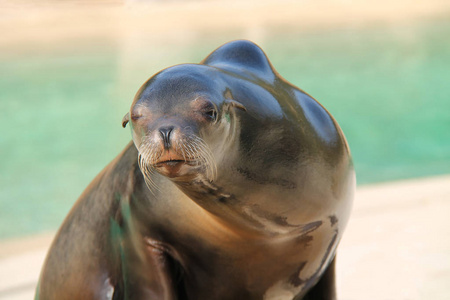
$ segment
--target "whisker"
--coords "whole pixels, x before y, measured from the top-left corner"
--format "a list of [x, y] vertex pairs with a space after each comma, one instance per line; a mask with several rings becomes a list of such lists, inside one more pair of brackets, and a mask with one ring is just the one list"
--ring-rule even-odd
[[152, 178], [153, 178], [155, 171], [153, 166], [157, 159], [161, 154], [161, 152], [158, 148], [155, 143], [150, 140], [144, 138], [139, 147], [138, 152], [139, 152], [138, 161], [139, 167], [144, 177], [145, 182], [150, 191], [154, 194], [154, 190], [159, 190], [159, 188]]
[[198, 163], [204, 165], [207, 179], [212, 182], [216, 178], [217, 172], [217, 167], [215, 162], [214, 157], [210, 149], [203, 139], [197, 136], [193, 135], [189, 135], [188, 137], [190, 141], [187, 145], [191, 151], [197, 154]]

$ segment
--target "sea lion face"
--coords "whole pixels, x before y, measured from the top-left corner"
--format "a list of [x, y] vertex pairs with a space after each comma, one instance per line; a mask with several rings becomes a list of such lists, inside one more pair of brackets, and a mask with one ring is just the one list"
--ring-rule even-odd
[[224, 147], [223, 143], [226, 139], [214, 139], [215, 132], [225, 130], [229, 125], [229, 115], [231, 107], [245, 108], [236, 101], [226, 98], [227, 93], [217, 87], [217, 82], [208, 77], [208, 67], [196, 65], [184, 65], [170, 68], [163, 71], [150, 78], [137, 93], [129, 113], [124, 118], [123, 123], [124, 127], [129, 121], [132, 128], [133, 140], [139, 152], [139, 165], [150, 188], [152, 184], [152, 173], [157, 172], [175, 181], [187, 181], [199, 176], [211, 182], [216, 177], [217, 167], [217, 160], [214, 149]]

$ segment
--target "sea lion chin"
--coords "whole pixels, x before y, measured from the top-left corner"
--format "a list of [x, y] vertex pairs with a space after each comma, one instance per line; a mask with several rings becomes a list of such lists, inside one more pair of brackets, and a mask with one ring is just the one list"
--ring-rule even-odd
[[81, 196], [59, 230], [45, 261], [35, 299], [308, 299], [335, 299], [334, 266], [336, 249], [348, 221], [355, 187], [355, 176], [348, 144], [337, 122], [315, 99], [282, 78], [274, 69], [261, 48], [248, 41], [234, 41], [221, 46], [199, 63], [178, 65], [158, 72], [142, 85], [122, 121], [122, 127], [130, 126], [133, 141], [98, 175]]

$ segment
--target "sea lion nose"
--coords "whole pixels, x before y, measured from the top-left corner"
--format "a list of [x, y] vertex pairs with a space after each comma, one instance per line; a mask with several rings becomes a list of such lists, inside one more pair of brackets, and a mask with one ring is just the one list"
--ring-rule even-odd
[[169, 149], [171, 145], [170, 138], [172, 132], [174, 128], [173, 126], [166, 126], [168, 127], [163, 127], [159, 128], [159, 131], [161, 136], [163, 140], [165, 149]]

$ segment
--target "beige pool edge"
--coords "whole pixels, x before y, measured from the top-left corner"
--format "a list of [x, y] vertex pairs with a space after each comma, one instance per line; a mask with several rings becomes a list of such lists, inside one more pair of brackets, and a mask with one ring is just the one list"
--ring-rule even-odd
[[[338, 267], [337, 271], [339, 299], [345, 300], [370, 299], [378, 300], [401, 299], [449, 299], [448, 283], [450, 279], [450, 222], [448, 218], [450, 211], [450, 175], [370, 185], [358, 187], [351, 219], [338, 250]], [[52, 233], [0, 242], [0, 300], [11, 300], [32, 299], [38, 276], [48, 248], [53, 237]]]
[[[0, 44], [3, 52], [16, 54], [43, 48], [57, 49], [77, 46], [72, 41], [79, 43], [107, 38], [123, 40], [140, 32], [151, 38], [156, 44], [174, 40], [184, 40], [204, 30], [220, 32], [227, 30], [245, 29], [238, 36], [258, 38], [258, 28], [282, 28], [294, 26], [300, 30], [306, 31], [338, 28], [343, 26], [360, 27], [403, 22], [412, 23], [422, 20], [444, 18], [450, 15], [450, 1], [440, 0], [400, 0], [396, 1], [380, 0], [353, 1], [345, 0], [330, 0], [318, 1], [310, 0], [296, 1], [284, 0], [280, 1], [268, 0], [261, 1], [251, 0], [238, 1], [234, 0], [172, 1], [167, 2], [141, 1], [117, 1], [85, 3], [81, 5], [75, 1], [42, 1], [38, 4], [34, 1], [0, 1], [0, 29], [2, 33]], [[23, 47], [32, 43], [33, 47]]]

